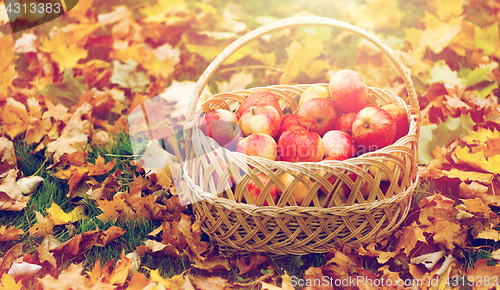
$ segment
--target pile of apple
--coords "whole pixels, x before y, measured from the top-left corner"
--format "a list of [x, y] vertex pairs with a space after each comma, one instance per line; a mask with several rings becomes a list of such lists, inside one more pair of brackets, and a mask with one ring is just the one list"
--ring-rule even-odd
[[[388, 104], [378, 107], [368, 102], [368, 92], [359, 74], [351, 70], [340, 70], [332, 76], [328, 88], [318, 85], [311, 85], [300, 95], [298, 112], [284, 116], [277, 99], [271, 92], [256, 92], [249, 96], [239, 107], [235, 113], [228, 110], [220, 109], [209, 112], [204, 117], [201, 128], [204, 134], [212, 138], [222, 147], [251, 156], [257, 156], [275, 161], [292, 162], [319, 162], [325, 160], [344, 160], [355, 157], [361, 154], [379, 149], [391, 144], [408, 133], [409, 127], [406, 112], [395, 104]], [[299, 206], [307, 194], [309, 186], [307, 177], [303, 177], [303, 181], [296, 186], [292, 195]], [[246, 185], [250, 196], [255, 204], [261, 192], [259, 187], [251, 180]], [[268, 205], [271, 200], [276, 203], [282, 193], [278, 186], [274, 186], [263, 205]], [[280, 177], [285, 186], [289, 184], [295, 179], [291, 174], [283, 173]], [[350, 194], [346, 184], [340, 191], [341, 197], [345, 198]], [[266, 175], [260, 173], [259, 177], [264, 185], [270, 180]], [[333, 184], [337, 178], [333, 177], [328, 180]], [[357, 178], [357, 174], [352, 174], [353, 182]], [[326, 188], [320, 188], [326, 194]], [[370, 171], [373, 175], [377, 170]]]

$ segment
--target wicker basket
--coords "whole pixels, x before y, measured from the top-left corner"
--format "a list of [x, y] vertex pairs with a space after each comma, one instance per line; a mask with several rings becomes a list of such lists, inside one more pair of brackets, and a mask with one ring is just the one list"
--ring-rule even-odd
[[[391, 49], [374, 36], [359, 28], [343, 22], [314, 16], [307, 16], [284, 19], [261, 27], [235, 41], [213, 60], [198, 81], [191, 97], [187, 116], [188, 124], [185, 131], [186, 147], [186, 161], [184, 165], [184, 178], [189, 186], [187, 190], [197, 216], [202, 222], [202, 228], [219, 246], [221, 254], [226, 256], [239, 252], [269, 253], [275, 255], [298, 255], [326, 252], [337, 243], [355, 246], [382, 240], [395, 231], [405, 218], [409, 210], [412, 195], [419, 178], [417, 163], [417, 146], [421, 118], [417, 97], [410, 77]], [[282, 85], [264, 87], [215, 95], [202, 104], [198, 103], [202, 90], [216, 70], [230, 55], [250, 41], [277, 29], [302, 25], [318, 25], [339, 28], [355, 34], [368, 40], [380, 49], [393, 63], [405, 82], [409, 99], [409, 106], [391, 91], [369, 87], [369, 102], [381, 104], [393, 103], [406, 110], [410, 126], [409, 133], [393, 144], [348, 160], [311, 163], [289, 163], [248, 156], [221, 148], [210, 138], [205, 137], [198, 127], [203, 113], [217, 108], [234, 109], [252, 93], [258, 91], [270, 91], [279, 97], [282, 109], [289, 107], [293, 113], [298, 109], [294, 100], [311, 84], [290, 86]], [[297, 206], [291, 194], [298, 182], [306, 184], [309, 191], [301, 206]], [[252, 179], [263, 191], [254, 205], [251, 201], [245, 185]], [[269, 191], [274, 184], [284, 191], [276, 205], [270, 197]], [[295, 180], [287, 186], [279, 178], [286, 172], [294, 176]], [[347, 200], [339, 197], [343, 183], [352, 190]], [[321, 201], [318, 194], [320, 187], [327, 188], [326, 203]], [[264, 174], [271, 180], [264, 186], [258, 177], [259, 173]], [[388, 186], [380, 187], [384, 172], [389, 179]], [[354, 182], [348, 175], [349, 171], [358, 175]], [[369, 167], [377, 168], [378, 172], [374, 174], [369, 173]], [[327, 179], [336, 176], [336, 181], [332, 184]], [[269, 206], [262, 206], [266, 200]], [[234, 187], [232, 181], [238, 183]]]

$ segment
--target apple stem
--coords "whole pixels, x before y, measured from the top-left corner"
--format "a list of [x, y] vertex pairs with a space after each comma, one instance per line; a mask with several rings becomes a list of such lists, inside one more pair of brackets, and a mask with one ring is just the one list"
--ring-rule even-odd
[[253, 107], [251, 108], [252, 114], [253, 115], [255, 115], [255, 107]]
[[307, 128], [307, 131], [309, 131], [310, 127], [313, 125], [311, 124], [309, 124]]

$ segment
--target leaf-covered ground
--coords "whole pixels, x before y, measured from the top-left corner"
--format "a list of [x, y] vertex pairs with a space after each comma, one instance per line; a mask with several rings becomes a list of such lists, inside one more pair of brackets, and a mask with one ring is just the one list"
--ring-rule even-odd
[[[168, 0], [146, 1], [120, 0], [85, 0], [63, 16], [29, 30], [13, 34], [2, 4], [0, 19], [0, 289], [330, 289], [411, 289], [411, 282], [419, 289], [490, 289], [500, 285], [500, 235], [498, 231], [500, 199], [500, 107], [498, 103], [500, 74], [499, 1], [490, 0], [432, 0], [282, 1], [214, 1]], [[391, 238], [355, 249], [340, 245], [326, 254], [275, 259], [257, 255], [227, 259], [218, 255], [217, 248], [208, 242], [189, 206], [181, 206], [173, 181], [183, 150], [183, 141], [168, 140], [161, 162], [172, 165], [152, 170], [144, 167], [144, 159], [134, 159], [133, 133], [145, 133], [146, 128], [129, 128], [130, 117], [141, 103], [160, 94], [155, 109], [162, 113], [162, 120], [154, 120], [160, 130], [180, 132], [188, 97], [205, 68], [227, 45], [250, 30], [282, 18], [310, 14], [339, 19], [371, 31], [396, 52], [411, 73], [418, 95], [423, 118], [419, 143], [419, 161], [422, 180], [414, 196], [414, 205], [405, 222]], [[403, 98], [407, 95], [401, 78], [382, 53], [361, 38], [331, 28], [303, 27], [278, 31], [248, 44], [228, 59], [211, 80], [202, 98], [218, 93], [274, 84], [325, 83], [333, 72], [345, 68], [357, 70], [367, 85], [390, 89]]]

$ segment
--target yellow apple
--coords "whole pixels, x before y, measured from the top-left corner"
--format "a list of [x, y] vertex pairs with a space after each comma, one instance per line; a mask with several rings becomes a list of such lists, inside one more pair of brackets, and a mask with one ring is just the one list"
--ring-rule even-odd
[[298, 106], [300, 107], [307, 101], [312, 99], [317, 98], [329, 99], [330, 97], [329, 91], [326, 87], [319, 85], [313, 85], [304, 90], [300, 97]]
[[[306, 197], [311, 186], [311, 183], [309, 177], [304, 175], [301, 175], [302, 179], [305, 180], [305, 184], [302, 182], [297, 183], [295, 187], [292, 192], [292, 195], [297, 205], [301, 205], [303, 201]], [[292, 175], [288, 173], [284, 173], [280, 176], [280, 180], [288, 187], [284, 190], [288, 190], [288, 188], [295, 179], [296, 178]], [[278, 188], [278, 194], [282, 195], [283, 192]]]

